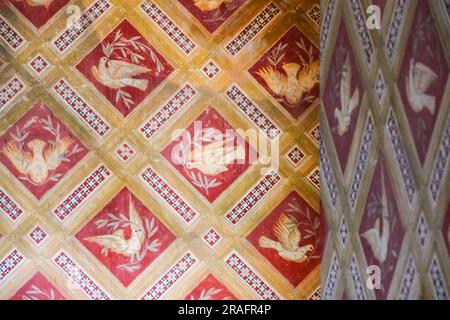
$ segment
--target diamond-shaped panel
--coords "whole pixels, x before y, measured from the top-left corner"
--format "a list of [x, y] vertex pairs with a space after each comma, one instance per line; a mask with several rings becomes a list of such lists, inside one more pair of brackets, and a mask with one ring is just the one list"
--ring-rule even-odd
[[204, 28], [210, 32], [213, 32], [217, 29], [238, 9], [248, 0], [218, 0], [214, 1], [202, 0], [178, 0], [200, 23]]
[[411, 130], [411, 134], [416, 146], [417, 151], [420, 161], [423, 163], [429, 147], [432, 135], [441, 106], [443, 96], [449, 74], [449, 68], [442, 47], [441, 41], [439, 37], [433, 17], [427, 1], [419, 1], [417, 10], [412, 25], [412, 27], [403, 58], [403, 62], [401, 66], [397, 81], [404, 107], [404, 111], [408, 120]]
[[34, 300], [32, 301], [41, 300], [66, 300], [65, 298], [59, 291], [42, 273], [38, 272], [17, 291], [9, 300]]
[[382, 288], [373, 291], [378, 299], [386, 299], [389, 290], [391, 282], [399, 257], [404, 234], [404, 231], [396, 200], [392, 183], [387, 171], [384, 157], [380, 153], [372, 180], [363, 215], [359, 230], [363, 250], [366, 260], [368, 266], [374, 265], [385, 271], [381, 281]]
[[235, 296], [227, 289], [225, 285], [220, 282], [214, 275], [210, 274], [198, 284], [185, 298], [185, 300], [237, 300]]
[[140, 33], [128, 20], [124, 20], [89, 53], [80, 61], [76, 67], [84, 76], [123, 116], [127, 116], [159, 86], [174, 70], [172, 66]]
[[110, 270], [112, 275], [118, 279], [124, 286], [128, 286], [141, 273], [160, 255], [165, 251], [170, 244], [174, 241], [175, 237], [167, 227], [126, 188], [118, 194], [76, 234], [76, 238], [103, 264]]
[[28, 66], [30, 70], [31, 70], [40, 77], [42, 77], [46, 74], [52, 69], [52, 65], [50, 63], [43, 55], [39, 54], [35, 55], [30, 61], [29, 59]]
[[214, 108], [208, 108], [205, 112], [200, 115], [182, 134], [168, 145], [161, 153], [171, 165], [194, 187], [207, 199], [211, 202], [215, 200], [226, 190], [246, 171], [249, 166], [257, 160], [257, 153], [231, 126]]
[[126, 141], [122, 141], [116, 148], [115, 151], [116, 156], [124, 163], [126, 163], [133, 158], [136, 153], [135, 149], [134, 149], [130, 143]]
[[285, 156], [287, 156], [286, 157], [291, 165], [295, 168], [299, 168], [298, 167], [303, 160], [304, 160], [306, 156], [305, 154], [298, 145], [294, 145], [291, 149], [289, 149]]
[[207, 245], [212, 251], [219, 243], [223, 238], [214, 228], [210, 228], [207, 232], [203, 234], [202, 239]]
[[68, 127], [57, 118], [55, 114], [44, 104], [39, 102], [2, 135], [0, 139], [0, 160], [13, 176], [29, 190], [36, 198], [40, 199], [69, 173], [68, 172], [87, 154], [88, 150], [78, 138], [74, 136]]
[[320, 250], [320, 221], [318, 213], [304, 201], [297, 192], [293, 191], [266, 217], [259, 224], [247, 237], [248, 241], [295, 287], [311, 272], [317, 267], [320, 261], [318, 257]]
[[347, 28], [343, 20], [339, 27], [334, 54], [328, 74], [326, 82], [321, 84], [324, 86], [323, 102], [324, 108], [342, 171], [346, 168], [358, 116], [360, 112], [360, 108], [363, 92], [354, 53], [352, 52]]
[[39, 225], [36, 225], [29, 231], [27, 235], [35, 245], [39, 247], [40, 246], [48, 239], [49, 235], [45, 230], [44, 228]]
[[202, 67], [201, 71], [204, 76], [208, 79], [211, 80], [215, 79], [219, 74], [221, 71], [220, 67], [212, 60], [208, 60], [208, 62]]

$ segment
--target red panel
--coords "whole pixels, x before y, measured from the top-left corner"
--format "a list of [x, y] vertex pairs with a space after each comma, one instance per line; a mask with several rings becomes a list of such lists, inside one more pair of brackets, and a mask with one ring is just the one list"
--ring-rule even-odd
[[124, 20], [75, 67], [88, 79], [123, 116], [127, 116], [169, 76], [175, 70], [170, 64], [135, 28], [130, 22]]
[[111, 271], [114, 276], [126, 287], [140, 274], [174, 241], [175, 237], [169, 229], [125, 187], [118, 195], [76, 234], [76, 238]]

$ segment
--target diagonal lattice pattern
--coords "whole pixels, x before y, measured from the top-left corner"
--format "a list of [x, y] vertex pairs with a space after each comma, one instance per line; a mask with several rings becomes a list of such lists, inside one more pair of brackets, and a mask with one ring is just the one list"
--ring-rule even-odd
[[[449, 188], [448, 151], [450, 114], [448, 72], [450, 54], [448, 1], [362, 1], [358, 0], [342, 1], [322, 1], [323, 17], [321, 40], [321, 80], [329, 85], [322, 87], [323, 107], [321, 120], [322, 136], [322, 202], [329, 230], [322, 266], [324, 299], [447, 299], [450, 288], [449, 259], [449, 193], [444, 191]], [[365, 8], [370, 4], [378, 5], [382, 11], [382, 30], [368, 30], [365, 26]], [[369, 266], [378, 266], [381, 273], [380, 289], [370, 289], [366, 284]], [[417, 103], [419, 96], [414, 96], [414, 81], [424, 81], [424, 74], [431, 80], [422, 88], [430, 100], [423, 103]], [[345, 106], [346, 97], [354, 97], [355, 107]], [[347, 84], [348, 89], [333, 93], [333, 84], [342, 89], [342, 83]], [[347, 122], [337, 109], [347, 111]]]
[[[35, 170], [23, 168], [2, 153], [0, 172], [0, 299], [35, 299], [318, 299], [320, 279], [317, 254], [320, 250], [319, 213], [317, 84], [300, 104], [295, 92], [276, 92], [258, 74], [264, 69], [294, 72], [302, 60], [314, 62], [318, 57], [318, 2], [310, 0], [263, 1], [235, 0], [214, 8], [200, 8], [192, 1], [53, 0], [49, 7], [31, 6], [25, 1], [7, 1], [0, 8], [0, 132], [3, 145], [7, 144]], [[261, 174], [262, 164], [258, 162], [245, 167], [227, 166], [228, 174], [205, 173], [202, 167], [186, 170], [186, 166], [171, 163], [163, 150], [180, 147], [175, 132], [187, 128], [199, 118], [206, 128], [221, 130], [232, 128], [260, 130], [271, 140], [279, 139], [279, 165]], [[284, 267], [283, 258], [270, 248], [261, 248], [258, 240], [250, 236], [254, 230], [275, 240], [274, 229], [282, 213], [277, 209], [283, 203], [292, 216], [308, 224], [301, 232], [310, 236], [302, 242], [315, 247], [311, 259]], [[125, 65], [129, 68], [127, 80], [116, 82], [105, 76], [105, 67], [115, 75]], [[259, 150], [255, 142], [245, 136], [248, 146], [244, 151]], [[210, 141], [193, 141], [202, 146]], [[40, 189], [41, 179], [49, 184]], [[57, 159], [50, 166], [50, 155]], [[289, 273], [299, 273], [293, 280]], [[36, 105], [46, 111], [35, 111]], [[307, 209], [308, 220], [302, 210]]]

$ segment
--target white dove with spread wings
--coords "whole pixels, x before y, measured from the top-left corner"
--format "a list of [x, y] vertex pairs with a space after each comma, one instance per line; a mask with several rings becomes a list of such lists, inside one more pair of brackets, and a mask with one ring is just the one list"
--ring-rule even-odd
[[282, 97], [288, 104], [293, 106], [301, 102], [305, 94], [313, 89], [318, 82], [319, 78], [320, 64], [318, 59], [310, 64], [306, 64], [302, 66], [296, 63], [287, 63], [282, 66], [284, 73], [276, 70], [271, 66], [261, 69], [256, 73], [261, 76], [272, 92], [276, 95]]
[[336, 107], [334, 115], [338, 122], [338, 134], [341, 136], [348, 132], [351, 121], [351, 117], [353, 112], [359, 105], [360, 98], [359, 94], [359, 90], [357, 87], [351, 94], [352, 68], [350, 62], [350, 56], [347, 54], [346, 60], [342, 70], [340, 85], [340, 97], [341, 109], [337, 108]]
[[54, 144], [50, 145], [43, 141], [38, 139], [33, 140], [27, 143], [26, 146], [31, 152], [29, 152], [19, 148], [15, 142], [8, 143], [1, 151], [11, 162], [19, 173], [24, 175], [33, 183], [38, 185], [44, 184], [51, 177], [51, 171], [56, 170], [61, 165], [62, 161], [67, 160], [65, 156], [74, 142], [70, 137], [66, 137], [59, 140]]
[[427, 66], [419, 62], [415, 63], [412, 58], [410, 61], [409, 73], [406, 77], [406, 92], [409, 103], [411, 107], [416, 113], [420, 112], [424, 109], [428, 110], [431, 114], [435, 113], [436, 102], [436, 98], [434, 96], [426, 94], [430, 87], [438, 78], [437, 74]]
[[389, 210], [385, 184], [384, 175], [382, 174], [382, 215], [383, 223], [381, 231], [380, 224], [380, 218], [377, 218], [375, 222], [374, 227], [368, 230], [364, 233], [362, 235], [368, 242], [374, 256], [380, 263], [384, 263], [387, 257], [388, 251], [388, 247], [390, 232]]
[[89, 237], [85, 238], [85, 240], [96, 243], [104, 248], [106, 253], [110, 251], [129, 257], [139, 253], [144, 242], [145, 234], [145, 230], [141, 219], [130, 196], [129, 203], [129, 223], [131, 230], [131, 234], [129, 238], [125, 238], [125, 229], [119, 229], [111, 234]]
[[279, 256], [285, 260], [292, 262], [301, 263], [308, 259], [308, 253], [314, 250], [314, 246], [310, 245], [300, 246], [301, 234], [298, 227], [299, 223], [296, 218], [290, 215], [281, 214], [274, 228], [274, 231], [277, 241], [275, 241], [264, 236], [260, 237], [259, 241], [259, 245], [263, 248], [275, 249], [278, 253]]

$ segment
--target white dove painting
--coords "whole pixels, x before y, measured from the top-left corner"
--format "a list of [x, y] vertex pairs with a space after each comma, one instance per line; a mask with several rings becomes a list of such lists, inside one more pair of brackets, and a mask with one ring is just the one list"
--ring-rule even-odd
[[224, 284], [217, 279], [217, 277], [212, 274], [210, 274], [199, 283], [196, 286], [187, 296], [186, 294], [185, 300], [237, 300], [237, 299]]
[[13, 0], [11, 1], [20, 2], [25, 2], [28, 6], [35, 7], [44, 7], [47, 9], [51, 6], [54, 0]]
[[324, 79], [321, 79], [323, 112], [324, 110], [327, 122], [331, 132], [331, 136], [337, 156], [341, 170], [345, 172], [351, 152], [351, 149], [355, 131], [362, 109], [360, 105], [363, 98], [363, 86], [362, 81], [357, 64], [358, 60], [356, 54], [352, 49], [353, 48], [347, 25], [341, 20], [336, 37], [336, 44], [331, 55], [331, 59], [328, 71], [323, 74]]
[[0, 160], [10, 171], [36, 198], [40, 199], [56, 184], [88, 153], [87, 148], [70, 131], [43, 103], [39, 102], [11, 128], [6, 132], [0, 140]]
[[212, 202], [216, 199], [237, 179], [241, 176], [252, 163], [257, 160], [258, 154], [256, 150], [235, 131], [233, 127], [212, 107], [203, 113], [179, 136], [170, 143], [162, 152], [162, 154], [180, 174], [186, 178], [192, 185], [196, 189], [208, 200]]
[[313, 270], [319, 267], [320, 261], [319, 253], [321, 244], [320, 229], [320, 220], [319, 215], [300, 195], [297, 191], [293, 191], [288, 194], [274, 210], [260, 222], [256, 228], [246, 238], [258, 251], [265, 258], [295, 287]]
[[341, 72], [341, 76], [339, 88], [340, 104], [340, 108], [336, 107], [334, 115], [337, 120], [337, 133], [341, 136], [347, 133], [349, 129], [350, 123], [352, 120], [352, 114], [355, 109], [359, 107], [360, 100], [360, 96], [359, 89], [357, 88], [352, 89], [352, 66], [350, 62], [350, 56], [347, 54], [344, 65], [342, 67]]
[[384, 263], [387, 257], [388, 251], [390, 232], [390, 217], [389, 208], [386, 191], [386, 187], [384, 175], [381, 175], [381, 186], [382, 190], [381, 199], [381, 216], [376, 219], [373, 227], [363, 233], [362, 236], [369, 244], [373, 254], [376, 259], [380, 264]]
[[379, 267], [381, 271], [381, 286], [380, 290], [373, 290], [378, 299], [385, 299], [400, 255], [404, 235], [404, 231], [397, 204], [395, 201], [396, 198], [387, 167], [384, 156], [380, 154], [376, 165], [365, 206], [359, 229], [359, 234], [363, 251], [367, 265], [374, 265]]
[[405, 47], [399, 71], [396, 79], [401, 99], [402, 111], [406, 116], [417, 154], [422, 165], [425, 163], [438, 120], [441, 108], [448, 108], [445, 94], [449, 78], [449, 64], [443, 49], [444, 40], [440, 36], [430, 5], [427, 1], [419, 1], [413, 18], [411, 22], [411, 31]]
[[49, 20], [53, 17], [63, 8], [69, 3], [69, 0], [1, 0], [0, 2], [4, 1], [8, 1], [24, 16], [32, 23], [34, 27], [38, 29], [46, 25]]
[[249, 72], [253, 77], [285, 110], [289, 114], [294, 118], [299, 119], [306, 109], [318, 102], [318, 89], [320, 68], [319, 55], [319, 51], [311, 41], [297, 27], [293, 27], [277, 42], [250, 68]]
[[172, 66], [139, 32], [128, 20], [124, 20], [86, 56], [80, 61], [76, 67], [95, 87], [125, 118], [156, 89], [174, 70]]
[[248, 0], [178, 0], [198, 21], [208, 32], [213, 33], [226, 22], [228, 18], [244, 4]]
[[438, 76], [434, 71], [424, 64], [411, 59], [410, 62], [409, 72], [405, 80], [405, 84], [408, 101], [412, 109], [417, 113], [426, 110], [432, 114], [435, 114], [436, 104], [436, 99], [434, 95], [426, 94], [432, 84], [437, 80]]
[[132, 283], [137, 276], [173, 242], [175, 238], [171, 231], [132, 194], [128, 189], [124, 187], [110, 202], [75, 235], [78, 240], [126, 286]]

